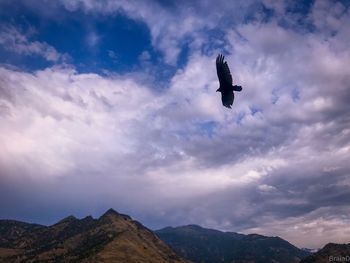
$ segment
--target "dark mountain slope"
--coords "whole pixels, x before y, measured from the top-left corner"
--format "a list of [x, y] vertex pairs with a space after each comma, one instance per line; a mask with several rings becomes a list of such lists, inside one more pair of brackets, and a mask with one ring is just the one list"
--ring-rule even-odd
[[174, 228], [168, 227], [154, 232], [166, 243], [170, 246], [180, 255], [194, 262], [219, 263], [244, 262], [268, 263], [273, 262], [290, 263], [299, 262], [301, 258], [306, 257], [309, 253], [301, 250], [284, 240], [278, 237], [268, 237], [254, 234], [250, 235], [246, 235], [229, 232], [223, 232], [211, 229], [207, 229], [194, 225], [191, 225]]
[[303, 259], [300, 263], [313, 263], [344, 262], [350, 262], [350, 243], [348, 244], [339, 244], [329, 243], [317, 252]]

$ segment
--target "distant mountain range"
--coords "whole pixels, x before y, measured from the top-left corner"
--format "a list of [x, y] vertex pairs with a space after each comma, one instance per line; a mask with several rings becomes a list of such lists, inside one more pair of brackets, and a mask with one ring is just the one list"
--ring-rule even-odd
[[72, 216], [66, 218], [51, 226], [44, 226], [35, 224], [31, 224], [10, 220], [0, 220], [0, 262], [6, 263], [13, 262], [96, 262], [141, 263], [156, 263], [160, 262], [179, 263], [189, 262], [180, 257], [162, 241], [151, 231], [138, 222], [133, 220], [127, 215], [120, 214], [115, 211], [110, 209], [98, 219], [94, 219], [90, 216], [84, 218], [80, 220]]
[[350, 260], [350, 245], [327, 244], [324, 248], [313, 254], [298, 248], [278, 237], [268, 237], [255, 234], [247, 235], [230, 232], [223, 232], [194, 225], [178, 227], [169, 227], [153, 232], [127, 215], [121, 214], [111, 208], [99, 218], [95, 219], [90, 216], [80, 219], [70, 216], [51, 226], [46, 226], [10, 220], [0, 220], [0, 263], [45, 262], [85, 262], [148, 263], [210, 263], [273, 263], [294, 263], [329, 262], [329, 257], [333, 256], [336, 261], [340, 257]]
[[296, 263], [310, 254], [309, 252], [301, 250], [284, 240], [278, 237], [270, 237], [254, 234], [247, 235], [230, 232], [223, 232], [211, 229], [207, 229], [196, 225], [190, 225], [175, 228], [168, 227], [154, 232], [181, 256], [194, 262], [213, 263], [229, 263], [233, 262], [246, 263], [250, 262], [261, 263], [279, 263]]
[[320, 263], [339, 262], [350, 262], [350, 243], [348, 244], [339, 244], [329, 243], [317, 252], [303, 259], [300, 263]]
[[305, 248], [301, 248], [302, 250], [310, 253], [315, 253], [320, 250], [318, 248], [316, 249]]

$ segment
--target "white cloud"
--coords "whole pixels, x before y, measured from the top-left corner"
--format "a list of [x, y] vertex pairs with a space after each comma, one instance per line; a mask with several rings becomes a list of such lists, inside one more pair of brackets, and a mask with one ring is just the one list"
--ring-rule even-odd
[[267, 222], [261, 226], [246, 230], [245, 233], [260, 233], [268, 235], [279, 236], [300, 247], [304, 247], [318, 249], [323, 247], [327, 243], [349, 243], [348, 237], [350, 233], [350, 229], [349, 225], [350, 219], [347, 215], [349, 211], [349, 208], [345, 206], [340, 209], [335, 209], [331, 207], [325, 207], [317, 209], [316, 210], [301, 217], [293, 217], [281, 219], [278, 224], [271, 218], [266, 218], [263, 222]]
[[63, 61], [68, 59], [68, 56], [65, 54], [60, 54], [55, 48], [44, 42], [36, 41], [30, 41], [27, 35], [23, 33], [18, 29], [13, 26], [8, 25], [4, 25], [0, 27], [0, 44], [3, 48], [19, 54], [28, 55], [38, 55], [44, 57], [47, 61], [56, 62]]
[[[87, 158], [92, 158], [97, 162], [101, 161], [103, 166], [103, 156], [97, 157], [100, 153], [105, 151], [111, 154], [126, 154], [133, 149], [133, 142], [122, 138], [128, 135], [129, 126], [133, 125], [133, 118], [143, 118], [151, 108], [157, 107], [156, 100], [148, 89], [143, 89], [131, 81], [127, 80], [118, 82], [110, 79], [105, 79], [95, 74], [77, 74], [70, 69], [60, 69], [56, 68], [41, 71], [34, 75], [2, 69], [1, 73], [5, 80], [6, 89], [12, 94], [13, 100], [11, 106], [10, 115], [1, 116], [7, 120], [2, 132], [5, 149], [12, 155], [3, 155], [3, 159], [19, 152], [19, 157], [23, 161], [27, 160], [32, 169], [44, 168], [43, 176], [56, 176], [63, 175], [69, 170], [73, 170], [83, 159], [83, 155]], [[6, 160], [8, 164], [12, 163], [12, 159]], [[11, 132], [12, 129], [22, 132]], [[109, 140], [113, 141], [112, 145]]]
[[318, 0], [317, 2], [316, 0], [311, 13], [311, 18], [316, 27], [321, 30], [321, 32], [328, 34], [333, 32], [331, 31], [337, 31], [341, 28], [342, 24], [342, 17], [346, 12], [346, 8], [340, 1]]
[[92, 31], [88, 33], [86, 40], [89, 47], [93, 48], [97, 46], [100, 40], [100, 39], [99, 35], [95, 32]]
[[[152, 43], [153, 46], [163, 52], [165, 64], [176, 65], [183, 44], [189, 37], [194, 42], [203, 40], [201, 31], [215, 28], [221, 26], [227, 26], [227, 22], [243, 20], [246, 13], [248, 13], [257, 1], [255, 0], [236, 1], [234, 5], [229, 4], [225, 1], [216, 1], [215, 3], [208, 1], [195, 1], [190, 3], [172, 4], [172, 8], [167, 8], [155, 1], [137, 1], [139, 2], [103, 0], [105, 1], [85, 0], [60, 0], [68, 11], [74, 11], [81, 9], [88, 13], [97, 13], [107, 15], [111, 15], [117, 13], [122, 13], [133, 19], [146, 23], [150, 31]], [[223, 8], [226, 12], [222, 12]]]

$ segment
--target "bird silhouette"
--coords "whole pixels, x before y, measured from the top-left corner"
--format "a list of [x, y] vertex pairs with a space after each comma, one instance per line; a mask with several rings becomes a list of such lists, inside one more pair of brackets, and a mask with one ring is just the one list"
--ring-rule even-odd
[[233, 86], [232, 76], [230, 72], [230, 70], [226, 61], [224, 63], [224, 56], [221, 54], [219, 54], [216, 59], [216, 65], [217, 73], [220, 85], [219, 89], [216, 90], [216, 92], [221, 92], [222, 105], [230, 109], [232, 104], [233, 106], [234, 96], [234, 91], [241, 91], [243, 87], [235, 85]]

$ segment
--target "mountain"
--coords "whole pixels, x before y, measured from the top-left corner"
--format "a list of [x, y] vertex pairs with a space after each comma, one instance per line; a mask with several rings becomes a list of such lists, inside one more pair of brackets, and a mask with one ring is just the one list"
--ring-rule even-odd
[[300, 263], [313, 263], [344, 262], [350, 262], [350, 243], [348, 244], [339, 244], [329, 243], [317, 252], [303, 259]]
[[173, 263], [182, 263], [189, 262], [181, 258], [151, 231], [138, 222], [127, 216], [110, 209], [98, 219], [95, 219], [90, 216], [80, 219], [70, 216], [51, 226], [45, 226], [9, 220], [0, 220], [0, 262], [89, 262], [152, 263], [164, 262]]
[[284, 240], [278, 237], [270, 237], [254, 234], [247, 235], [230, 232], [223, 232], [216, 230], [203, 228], [196, 225], [190, 225], [173, 228], [169, 227], [155, 231], [158, 236], [181, 256], [197, 263], [229, 263], [233, 262], [238, 263], [273, 263], [294, 263], [299, 262], [299, 260], [311, 254], [296, 247]]
[[316, 253], [316, 252], [320, 250], [318, 248], [314, 249], [306, 248], [301, 248], [301, 250], [311, 253]]

